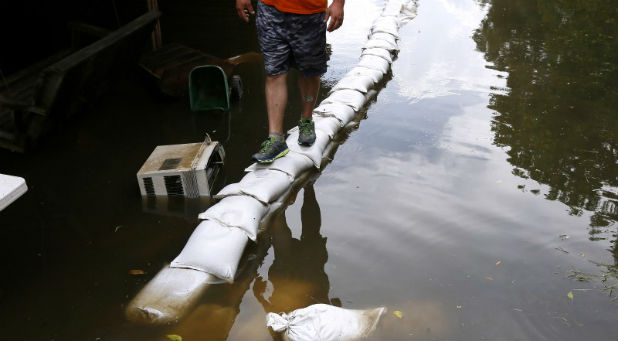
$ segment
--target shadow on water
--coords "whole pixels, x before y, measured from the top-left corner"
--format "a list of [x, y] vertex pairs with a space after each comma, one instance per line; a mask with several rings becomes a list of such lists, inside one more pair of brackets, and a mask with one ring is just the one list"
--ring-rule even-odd
[[[617, 277], [618, 251], [615, 226], [618, 219], [618, 117], [618, 8], [612, 0], [589, 3], [574, 1], [528, 1], [480, 0], [480, 5], [489, 7], [485, 18], [472, 37], [494, 69], [508, 73], [506, 92], [495, 92], [491, 94], [488, 108], [495, 111], [491, 124], [495, 145], [505, 148], [514, 175], [524, 179], [530, 179], [549, 187], [542, 193], [547, 200], [557, 200], [568, 206], [570, 215], [578, 216], [590, 211], [589, 240], [605, 240], [611, 235], [614, 266], [609, 266], [609, 272]], [[538, 195], [542, 192], [520, 184], [519, 189]]]

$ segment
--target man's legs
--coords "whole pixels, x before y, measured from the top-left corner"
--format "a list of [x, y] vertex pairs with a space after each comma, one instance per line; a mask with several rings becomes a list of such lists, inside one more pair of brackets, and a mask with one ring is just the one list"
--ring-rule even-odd
[[313, 109], [314, 109], [317, 98], [317, 96], [320, 86], [320, 76], [305, 77], [307, 76], [299, 75], [298, 84], [301, 96], [302, 109], [301, 114], [301, 118], [311, 118]]
[[283, 122], [287, 100], [287, 85], [286, 83], [287, 73], [273, 76], [267, 76], [265, 83], [265, 93], [267, 110], [269, 125], [269, 134], [274, 134], [283, 135]]

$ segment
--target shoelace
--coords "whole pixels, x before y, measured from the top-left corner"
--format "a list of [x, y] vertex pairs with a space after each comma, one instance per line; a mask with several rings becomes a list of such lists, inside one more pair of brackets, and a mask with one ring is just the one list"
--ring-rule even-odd
[[268, 138], [268, 139], [264, 141], [261, 145], [260, 152], [263, 153], [267, 151], [270, 148], [274, 142], [274, 138]]
[[310, 120], [301, 120], [299, 123], [299, 129], [300, 133], [305, 134], [311, 134], [312, 132], [311, 125], [312, 121]]

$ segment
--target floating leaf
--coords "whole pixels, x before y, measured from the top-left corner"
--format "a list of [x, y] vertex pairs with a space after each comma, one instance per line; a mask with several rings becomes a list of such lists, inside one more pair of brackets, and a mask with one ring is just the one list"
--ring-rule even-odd
[[568, 299], [569, 298], [572, 302], [574, 298], [574, 296], [572, 292], [573, 291], [569, 291], [567, 295]]
[[179, 335], [173, 334], [169, 334], [165, 336], [168, 338], [166, 339], [173, 341], [181, 341], [183, 340], [181, 336]]
[[494, 264], [497, 266], [499, 266], [501, 264], [501, 260], [499, 260]]
[[131, 275], [143, 275], [146, 273], [142, 270], [138, 269], [132, 269], [127, 272]]
[[484, 278], [487, 280], [491, 280], [489, 281], [494, 280], [492, 277], [488, 276]]
[[393, 316], [394, 314], [397, 318], [401, 319], [403, 317], [403, 313], [400, 311], [397, 310], [393, 312]]
[[123, 227], [121, 226], [123, 225], [118, 225], [117, 227], [116, 225], [114, 232], [116, 232]]

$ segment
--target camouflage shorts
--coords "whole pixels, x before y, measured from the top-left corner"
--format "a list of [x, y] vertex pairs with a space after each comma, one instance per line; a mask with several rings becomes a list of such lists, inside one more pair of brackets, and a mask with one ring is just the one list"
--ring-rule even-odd
[[264, 58], [266, 74], [272, 76], [286, 73], [290, 67], [296, 68], [305, 76], [311, 77], [321, 75], [326, 72], [326, 25], [323, 21], [325, 13], [307, 14], [298, 14], [282, 12], [271, 6], [258, 1], [257, 6], [256, 24], [259, 42]]

